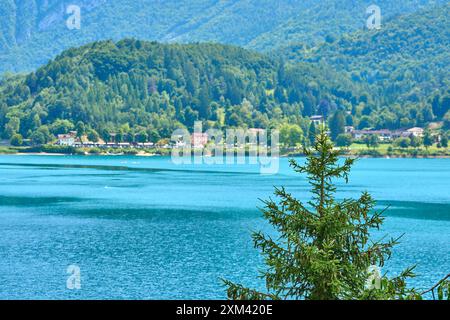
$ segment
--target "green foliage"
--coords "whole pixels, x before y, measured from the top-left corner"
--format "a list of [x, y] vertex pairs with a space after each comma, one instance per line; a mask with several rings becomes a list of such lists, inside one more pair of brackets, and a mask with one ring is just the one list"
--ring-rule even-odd
[[446, 133], [444, 132], [441, 136], [441, 140], [440, 142], [442, 147], [447, 148], [448, 148], [448, 133]]
[[434, 140], [429, 130], [426, 130], [424, 134], [423, 141], [423, 145], [427, 148], [433, 145], [434, 144]]
[[[289, 44], [291, 47], [287, 52], [288, 56], [307, 53], [311, 46], [317, 45], [325, 42], [330, 44], [338, 42], [340, 37], [344, 34], [353, 32], [365, 28], [365, 24], [368, 17], [366, 10], [373, 2], [364, 0], [360, 1], [331, 1], [327, 0], [321, 1], [306, 1], [301, 1], [307, 9], [306, 13], [302, 11], [293, 12], [293, 16], [288, 19], [269, 32], [264, 33], [253, 40], [250, 44], [253, 48], [260, 50], [269, 50], [275, 47], [284, 47]], [[400, 15], [407, 14], [440, 3], [445, 3], [445, 1], [399, 1], [379, 0], [375, 3], [382, 9], [382, 27], [384, 27], [386, 21], [392, 20]]]
[[369, 135], [364, 137], [364, 142], [368, 148], [376, 148], [379, 144], [379, 140], [378, 136], [374, 135]]
[[57, 119], [56, 121], [52, 123], [50, 127], [50, 131], [55, 135], [61, 134], [65, 134], [74, 129], [74, 126], [71, 121], [67, 120], [63, 120]]
[[366, 150], [361, 150], [357, 152], [357, 156], [362, 156], [377, 157], [381, 157], [383, 155], [379, 150], [373, 149], [364, 149]]
[[[415, 148], [420, 146], [422, 143], [422, 139], [419, 137], [417, 137], [413, 135], [412, 135], [409, 137], [410, 141], [410, 146]], [[431, 140], [431, 137], [428, 138]]]
[[11, 139], [10, 142], [12, 146], [21, 146], [23, 143], [23, 137], [19, 134], [14, 134]]
[[342, 110], [338, 110], [340, 111], [335, 112], [333, 116], [331, 118], [329, 122], [329, 126], [331, 133], [331, 138], [335, 141], [337, 140], [336, 139], [339, 135], [344, 133], [345, 129], [345, 123], [346, 125], [344, 114]]
[[99, 137], [98, 133], [94, 130], [90, 130], [87, 136], [88, 140], [92, 142], [97, 142], [99, 141]]
[[315, 123], [311, 122], [309, 129], [308, 134], [309, 141], [311, 145], [314, 144], [316, 137], [316, 133], [317, 131]]
[[398, 243], [397, 238], [386, 242], [372, 240], [370, 234], [373, 229], [379, 230], [384, 220], [382, 213], [374, 210], [375, 203], [369, 194], [365, 193], [357, 200], [348, 199], [338, 202], [334, 199], [336, 189], [332, 180], [342, 178], [348, 181], [349, 172], [354, 160], [346, 159], [343, 164], [338, 161], [339, 151], [334, 150], [331, 142], [323, 131], [318, 137], [312, 150], [306, 150], [307, 160], [303, 167], [291, 160], [291, 165], [298, 173], [306, 173], [312, 187], [313, 198], [306, 205], [296, 199], [283, 188], [275, 190], [278, 201], [269, 200], [264, 202], [263, 215], [276, 229], [277, 239], [259, 232], [253, 235], [254, 244], [264, 255], [268, 270], [263, 272], [262, 277], [266, 279], [267, 294], [224, 279], [229, 299], [255, 299], [259, 300], [272, 299], [378, 299], [382, 300], [403, 299], [422, 299], [431, 293], [433, 298], [443, 300], [449, 297], [449, 275], [429, 290], [421, 292], [407, 287], [407, 279], [415, 276], [413, 272], [414, 267], [408, 268], [397, 277], [375, 276], [370, 270], [375, 266], [383, 266], [384, 262], [391, 257], [391, 248]]
[[70, 146], [66, 146], [48, 145], [38, 145], [40, 146], [35, 146], [28, 149], [24, 149], [23, 152], [41, 153], [60, 154], [77, 154], [77, 152], [75, 148]]
[[0, 154], [13, 154], [17, 152], [17, 150], [12, 149], [14, 148], [4, 147], [0, 146]]
[[382, 267], [391, 254], [391, 248], [398, 243], [398, 238], [387, 241], [373, 240], [371, 236], [373, 230], [379, 230], [384, 220], [382, 213], [375, 211], [375, 202], [369, 194], [364, 192], [358, 200], [346, 199], [340, 202], [335, 199], [336, 189], [334, 181], [339, 178], [348, 182], [350, 170], [355, 160], [348, 158], [342, 162], [339, 160], [340, 152], [336, 150], [326, 133], [322, 131], [318, 136], [312, 150], [304, 150], [307, 156], [306, 163], [302, 166], [291, 159], [291, 166], [296, 172], [306, 174], [311, 186], [312, 200], [304, 204], [295, 198], [283, 188], [276, 188], [275, 193], [278, 200], [268, 200], [264, 202], [263, 215], [276, 230], [276, 238], [259, 232], [253, 234], [253, 241], [264, 257], [267, 268], [261, 275], [266, 281], [267, 293], [262, 293], [225, 280], [229, 299], [310, 299], [317, 300], [340, 299], [413, 299], [421, 296], [417, 291], [406, 287], [406, 279], [413, 276], [413, 268], [408, 269], [399, 276], [391, 279], [380, 275], [380, 286], [374, 286], [370, 284], [371, 273], [368, 267], [375, 266]]
[[[424, 9], [419, 12], [408, 14], [383, 22], [381, 30], [364, 30], [343, 36], [335, 41], [323, 44], [311, 49], [302, 49], [295, 45], [284, 49], [284, 56], [291, 61], [301, 61], [313, 63], [320, 69], [330, 73], [336, 72], [344, 83], [350, 79], [353, 87], [359, 87], [360, 96], [353, 103], [353, 116], [357, 117], [355, 124], [359, 129], [371, 128], [378, 129], [396, 129], [416, 126], [423, 127], [429, 122], [443, 119], [450, 106], [449, 75], [450, 71], [448, 43], [450, 42], [447, 19], [450, 14], [450, 4], [443, 5]], [[345, 92], [345, 84], [339, 91]]]
[[353, 142], [352, 136], [349, 134], [339, 134], [336, 139], [336, 145], [339, 147], [350, 147]]
[[280, 131], [280, 143], [285, 146], [288, 147], [292, 146], [293, 147], [297, 146], [301, 144], [303, 139], [303, 132], [299, 125], [292, 124], [294, 125], [285, 124], [281, 126]]
[[6, 118], [8, 119], [9, 118], [9, 120], [6, 125], [4, 129], [3, 135], [8, 138], [13, 136], [17, 133], [19, 132], [20, 126], [20, 119], [17, 117], [13, 116], [9, 117], [8, 116]]
[[[352, 95], [341, 97], [331, 94], [333, 83], [317, 75], [314, 67], [305, 64], [287, 65], [256, 53], [235, 47], [212, 44], [170, 45], [133, 40], [124, 40], [117, 43], [109, 41], [93, 43], [77, 49], [68, 50], [47, 65], [28, 75], [12, 77], [0, 82], [0, 113], [4, 114], [5, 127], [0, 127], [0, 134], [9, 139], [16, 132], [29, 139], [33, 134], [35, 143], [45, 143], [55, 139], [56, 135], [76, 130], [79, 137], [94, 130], [107, 142], [115, 132], [117, 142], [148, 138], [155, 142], [161, 138], [169, 138], [176, 128], [192, 128], [195, 121], [202, 121], [210, 127], [254, 127], [268, 129], [290, 126], [288, 144], [300, 143], [306, 117], [317, 112], [333, 112], [338, 104], [351, 105]], [[34, 134], [42, 126], [47, 126], [51, 136]], [[273, 94], [273, 90], [281, 93]]]
[[54, 138], [51, 134], [47, 126], [41, 126], [35, 131], [30, 134], [29, 138], [30, 138], [33, 145], [37, 146], [45, 144], [52, 141]]
[[450, 130], [450, 110], [447, 112], [446, 113], [444, 117], [444, 127], [446, 130]]
[[435, 285], [430, 289], [423, 292], [422, 291], [422, 295], [427, 294], [431, 294], [433, 299], [436, 300], [450, 300], [450, 274], [447, 275], [447, 276], [442, 279]]
[[394, 141], [394, 145], [395, 145], [401, 148], [408, 148], [410, 145], [410, 139], [408, 138], [402, 137], [404, 138], [399, 138]]

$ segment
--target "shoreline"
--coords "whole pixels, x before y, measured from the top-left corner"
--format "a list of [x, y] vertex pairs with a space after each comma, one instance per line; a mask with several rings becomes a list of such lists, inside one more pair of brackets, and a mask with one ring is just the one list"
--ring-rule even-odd
[[[16, 152], [6, 153], [0, 152], [0, 156], [59, 156], [57, 157], [66, 156], [87, 156], [85, 157], [94, 156], [116, 157], [118, 156], [141, 157], [151, 157], [170, 156], [170, 154], [166, 155], [163, 155], [155, 153], [138, 153], [134, 154], [118, 153], [109, 153], [105, 154], [99, 153], [100, 154], [84, 153], [77, 154], [69, 153], [60, 153], [38, 152]], [[381, 156], [369, 155], [343, 154], [342, 157], [352, 157], [368, 159], [372, 158], [375, 159], [400, 159], [404, 158], [417, 159], [450, 159], [450, 155], [410, 155], [406, 154], [402, 155], [379, 155]], [[278, 157], [283, 158], [288, 158], [303, 157], [306, 155], [300, 154], [282, 154]]]
[[[0, 147], [0, 155], [31, 156], [102, 156], [106, 157], [111, 156], [130, 156], [141, 157], [172, 156], [173, 149], [161, 148], [148, 148], [144, 149], [130, 148], [113, 149], [93, 148], [80, 148], [50, 145], [44, 145], [35, 147], [18, 147], [6, 146]], [[355, 145], [350, 148], [343, 148], [335, 147], [336, 150], [341, 150], [341, 157], [372, 158], [381, 158], [388, 159], [392, 158], [431, 159], [450, 159], [450, 148], [400, 148], [390, 149], [383, 145], [382, 147], [374, 149], [367, 149], [363, 148], [359, 145]], [[287, 158], [304, 157], [305, 155], [302, 149], [298, 148], [281, 148], [273, 154], [281, 158]], [[246, 157], [255, 156], [261, 152], [258, 149], [256, 153], [252, 153], [256, 150], [248, 149], [235, 149], [233, 153], [236, 156], [245, 156]], [[212, 152], [212, 157], [215, 152], [199, 149], [192, 149], [192, 156], [199, 155], [206, 156]], [[269, 156], [274, 152], [269, 152]]]
[[130, 156], [143, 157], [147, 157], [162, 156], [158, 154], [143, 153], [139, 154], [131, 154], [119, 153], [115, 154], [111, 153], [107, 154], [92, 154], [88, 153], [84, 154], [80, 153], [80, 154], [58, 153], [38, 152], [34, 152], [26, 153], [22, 152], [16, 153], [1, 153], [0, 151], [0, 156], [9, 156], [7, 155], [14, 156], [87, 156], [85, 157], [94, 156]]

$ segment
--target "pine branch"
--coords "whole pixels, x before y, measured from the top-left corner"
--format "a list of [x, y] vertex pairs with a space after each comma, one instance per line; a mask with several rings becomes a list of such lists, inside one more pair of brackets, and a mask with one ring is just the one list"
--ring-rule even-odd
[[434, 286], [429, 289], [425, 291], [421, 292], [421, 295], [424, 295], [430, 292], [434, 292], [435, 289], [441, 285], [445, 281], [450, 278], [450, 273], [448, 274], [443, 278], [437, 282]]

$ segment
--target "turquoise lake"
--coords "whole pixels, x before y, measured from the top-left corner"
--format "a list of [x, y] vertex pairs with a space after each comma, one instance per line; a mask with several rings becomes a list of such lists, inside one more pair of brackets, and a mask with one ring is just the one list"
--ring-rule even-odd
[[[174, 165], [169, 157], [0, 156], [0, 299], [226, 299], [220, 278], [225, 278], [260, 289], [264, 282], [256, 277], [263, 264], [251, 241], [251, 231], [271, 231], [256, 208], [261, 204], [258, 199], [267, 199], [272, 193], [274, 186], [284, 186], [301, 200], [309, 200], [308, 185], [304, 176], [294, 173], [289, 167], [287, 159], [281, 159], [279, 174], [271, 176], [259, 175], [259, 167], [252, 165]], [[380, 208], [390, 205], [382, 235], [398, 236], [405, 234], [383, 271], [394, 276], [407, 266], [417, 264], [418, 277], [411, 281], [411, 285], [427, 289], [450, 271], [450, 159], [362, 159], [355, 165], [348, 185], [340, 183], [338, 197], [356, 197], [366, 189], [377, 199]], [[78, 265], [81, 271], [81, 290], [66, 289], [68, 265]]]

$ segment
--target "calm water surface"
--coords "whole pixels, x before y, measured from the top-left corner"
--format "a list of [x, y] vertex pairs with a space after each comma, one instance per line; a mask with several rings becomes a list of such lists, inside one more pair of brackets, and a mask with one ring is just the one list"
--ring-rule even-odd
[[[249, 165], [231, 166], [174, 166], [168, 158], [113, 157], [0, 156], [0, 299], [220, 299], [225, 297], [219, 278], [223, 277], [260, 289], [263, 283], [254, 276], [263, 265], [257, 251], [252, 247], [251, 230], [270, 231], [256, 208], [260, 203], [257, 199], [270, 197], [274, 186], [284, 186], [302, 200], [308, 200], [308, 185], [303, 177], [289, 170], [287, 159], [282, 159], [280, 173], [274, 176], [260, 176], [258, 167]], [[380, 207], [391, 205], [383, 231], [393, 236], [406, 235], [394, 252], [394, 257], [383, 270], [394, 276], [403, 268], [417, 263], [418, 277], [410, 283], [418, 287], [429, 287], [450, 271], [450, 159], [363, 159], [354, 167], [349, 185], [340, 185], [339, 197], [356, 197], [363, 190], [369, 191], [379, 202]], [[68, 290], [66, 268], [74, 263], [81, 268], [81, 290]]]

